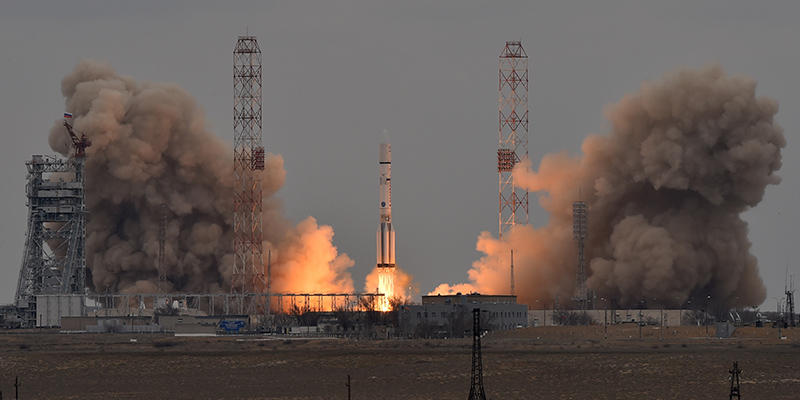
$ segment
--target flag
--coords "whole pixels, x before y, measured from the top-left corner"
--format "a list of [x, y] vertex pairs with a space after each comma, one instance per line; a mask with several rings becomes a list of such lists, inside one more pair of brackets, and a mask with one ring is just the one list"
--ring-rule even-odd
[[71, 114], [73, 113], [65, 112], [64, 114], [64, 118], [72, 118], [73, 115]]

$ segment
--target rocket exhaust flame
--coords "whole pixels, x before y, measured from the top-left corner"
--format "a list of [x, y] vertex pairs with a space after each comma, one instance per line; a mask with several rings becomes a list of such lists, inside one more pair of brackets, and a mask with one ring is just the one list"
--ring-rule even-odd
[[546, 192], [540, 199], [541, 206], [551, 214], [546, 227], [519, 226], [511, 236], [500, 241], [484, 231], [478, 239], [477, 249], [485, 254], [469, 271], [470, 284], [441, 285], [432, 293], [467, 292], [504, 293], [508, 288], [509, 265], [507, 255], [513, 247], [517, 290], [522, 302], [532, 305], [552, 304], [555, 297], [570, 298], [575, 288], [576, 248], [572, 241], [572, 202], [578, 198], [581, 187], [592, 223], [586, 243], [587, 285], [598, 294], [629, 308], [644, 300], [648, 306], [679, 307], [692, 299], [711, 298], [718, 305], [761, 304], [767, 295], [747, 236], [748, 227], [740, 214], [761, 202], [767, 185], [780, 183], [781, 149], [786, 146], [783, 130], [773, 119], [779, 107], [773, 98], [755, 96], [756, 81], [749, 77], [729, 75], [716, 63], [694, 70], [681, 68], [658, 81], [644, 83], [638, 93], [627, 95], [606, 113], [613, 127], [607, 136], [591, 135], [584, 140], [581, 157], [571, 157], [564, 153], [546, 155], [535, 172], [529, 162], [518, 164], [514, 170], [515, 182], [532, 192]]
[[385, 312], [391, 310], [390, 301], [394, 296], [394, 279], [395, 267], [377, 267], [379, 276], [379, 292], [384, 294], [384, 298], [380, 302], [378, 309]]

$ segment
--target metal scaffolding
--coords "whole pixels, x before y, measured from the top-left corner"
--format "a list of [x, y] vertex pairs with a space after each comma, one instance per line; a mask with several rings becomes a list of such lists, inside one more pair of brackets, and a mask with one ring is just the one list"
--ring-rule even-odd
[[34, 155], [31, 161], [26, 162], [28, 172], [26, 185], [28, 212], [28, 225], [24, 253], [20, 271], [15, 300], [16, 306], [22, 310], [22, 327], [33, 327], [36, 321], [36, 296], [55, 294], [85, 294], [86, 282], [85, 229], [87, 211], [85, 197], [85, 154], [65, 160], [50, 156]]
[[582, 201], [577, 201], [573, 203], [573, 239], [577, 246], [576, 286], [574, 300], [576, 303], [576, 309], [584, 311], [588, 309], [588, 292], [586, 282], [585, 255], [584, 254], [585, 243], [587, 236], [587, 228], [588, 206], [586, 202]]
[[497, 154], [498, 158], [499, 188], [499, 237], [509, 233], [517, 223], [528, 223], [529, 200], [527, 190], [515, 187], [512, 171], [517, 163], [528, 157], [528, 56], [519, 41], [506, 42], [504, 50], [500, 56], [499, 77], [499, 146]]
[[261, 52], [255, 36], [240, 36], [234, 51], [234, 213], [234, 260], [231, 289], [231, 294], [246, 294], [263, 292], [266, 288], [266, 280], [263, 263], [262, 202], [262, 172], [265, 167], [265, 156], [261, 138], [262, 120], [262, 100], [261, 96], [262, 82]]

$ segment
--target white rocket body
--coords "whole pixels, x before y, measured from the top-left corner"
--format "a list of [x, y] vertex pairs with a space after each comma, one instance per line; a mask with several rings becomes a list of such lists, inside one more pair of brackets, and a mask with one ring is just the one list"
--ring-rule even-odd
[[380, 228], [377, 233], [377, 266], [385, 268], [390, 267], [395, 267], [395, 232], [392, 225], [391, 210], [391, 145], [388, 143], [381, 143], [379, 160], [380, 170]]

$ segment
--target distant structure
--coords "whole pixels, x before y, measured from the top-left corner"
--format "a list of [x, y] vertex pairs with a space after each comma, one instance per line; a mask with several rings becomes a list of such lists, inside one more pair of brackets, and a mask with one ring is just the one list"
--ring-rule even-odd
[[793, 282], [793, 276], [786, 281], [789, 281], [785, 283], [786, 307], [786, 311], [788, 315], [787, 324], [790, 327], [795, 327], [795, 307], [793, 293], [794, 295]]
[[573, 204], [573, 239], [577, 246], [577, 256], [576, 285], [575, 294], [573, 299], [576, 304], [576, 309], [584, 311], [588, 309], [588, 292], [586, 282], [585, 257], [584, 253], [585, 243], [587, 236], [587, 228], [588, 206], [586, 202], [582, 201], [575, 201]]
[[160, 212], [159, 241], [158, 277], [158, 283], [157, 287], [158, 293], [164, 293], [166, 290], [166, 258], [165, 254], [166, 240], [167, 212], [167, 205], [162, 203], [160, 207]]
[[499, 186], [499, 239], [509, 233], [517, 223], [528, 223], [528, 216], [529, 204], [527, 190], [515, 187], [512, 171], [517, 163], [528, 157], [528, 56], [519, 41], [508, 41], [500, 57], [499, 76], [499, 146], [497, 154], [498, 160]]
[[517, 303], [517, 297], [508, 295], [484, 295], [477, 293], [459, 294], [433, 295], [422, 296], [421, 304], [406, 305], [400, 309], [402, 330], [405, 337], [426, 338], [464, 337], [470, 331], [469, 314], [473, 308], [480, 307], [484, 312], [483, 329], [493, 331], [511, 330], [528, 326], [528, 316], [530, 312], [527, 305]]
[[86, 148], [92, 145], [84, 134], [78, 139], [67, 119], [72, 119], [72, 114], [66, 112], [64, 124], [72, 140], [74, 153], [67, 161], [50, 156], [35, 155], [26, 164], [28, 171], [26, 189], [28, 201], [28, 227], [14, 305], [21, 310], [21, 327], [36, 327], [37, 315], [37, 295], [57, 295], [84, 294], [86, 290], [85, 230], [87, 210], [85, 196], [85, 174]]
[[379, 292], [386, 295], [380, 299], [379, 311], [390, 311], [389, 301], [394, 294], [394, 277], [396, 269], [395, 256], [395, 232], [392, 225], [391, 200], [391, 144], [381, 142], [379, 152], [380, 180], [379, 186], [380, 208], [380, 225], [377, 235], [377, 267], [379, 274]]
[[510, 295], [514, 296], [515, 294], [515, 285], [514, 268], [514, 264], [513, 249], [511, 250], [510, 261]]
[[262, 172], [265, 167], [265, 154], [261, 139], [262, 119], [262, 76], [261, 53], [255, 36], [240, 36], [234, 51], [234, 203], [234, 260], [231, 289], [231, 294], [244, 294], [261, 292], [267, 288], [263, 265], [262, 198]]
[[481, 338], [480, 309], [475, 307], [472, 311], [473, 319], [473, 343], [472, 360], [471, 385], [468, 400], [486, 400], [486, 397], [483, 384], [482, 369], [482, 364], [481, 345], [480, 340]]

